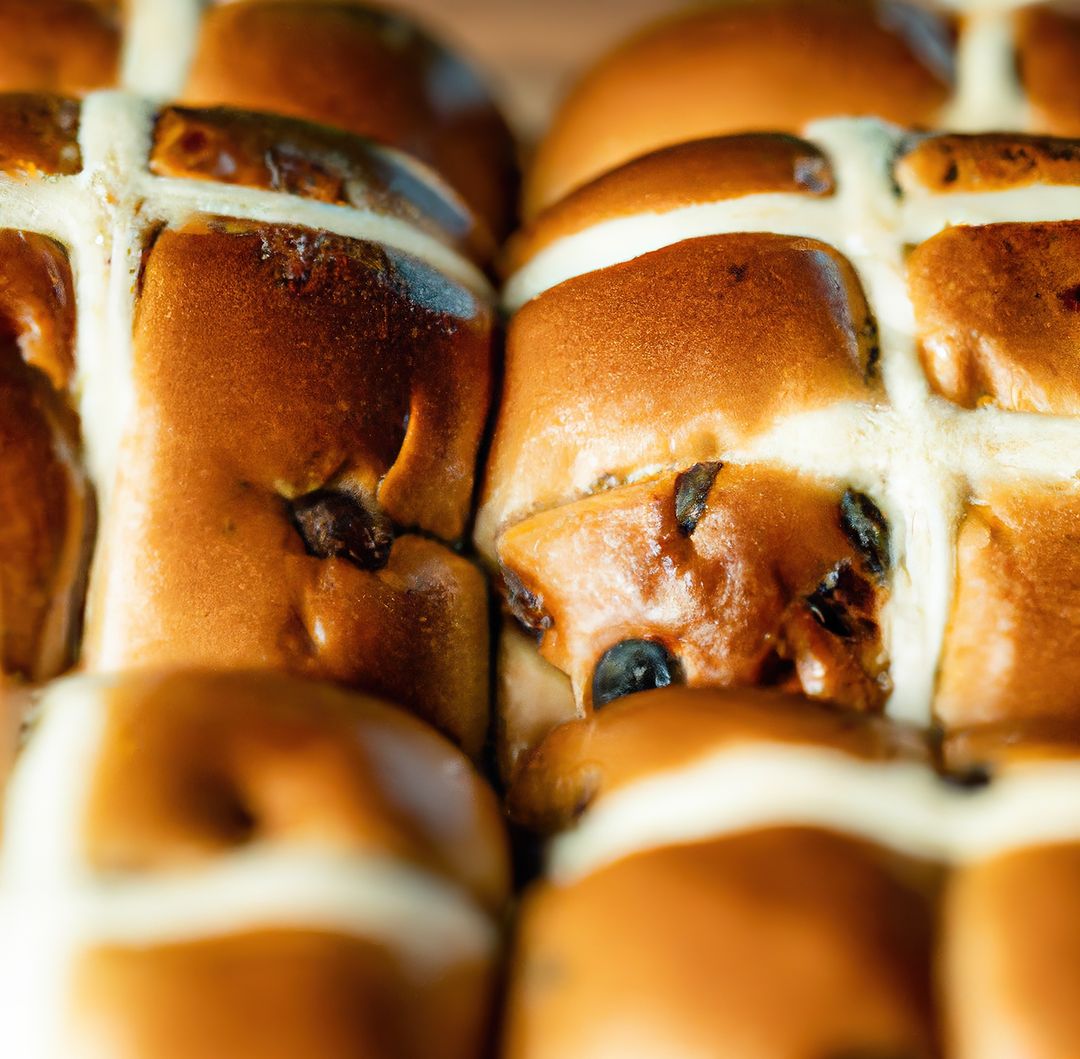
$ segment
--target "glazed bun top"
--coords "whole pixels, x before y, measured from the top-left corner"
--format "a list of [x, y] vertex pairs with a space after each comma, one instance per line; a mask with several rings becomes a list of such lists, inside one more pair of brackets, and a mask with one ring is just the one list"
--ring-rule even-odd
[[573, 189], [628, 160], [664, 146], [718, 134], [765, 130], [801, 132], [809, 121], [831, 116], [875, 116], [905, 127], [945, 127], [976, 130], [1011, 128], [1070, 135], [1080, 132], [1080, 102], [1068, 74], [1080, 57], [1080, 34], [1075, 13], [1062, 5], [1028, 4], [1023, 0], [878, 3], [872, 0], [727, 0], [671, 17], [637, 35], [594, 67], [570, 94], [538, 154], [526, 186], [525, 213], [529, 218]]
[[190, 869], [257, 844], [310, 845], [402, 861], [450, 879], [492, 911], [505, 899], [507, 872], [499, 812], [490, 789], [458, 751], [413, 716], [375, 700], [322, 685], [269, 674], [167, 671], [129, 676], [81, 693], [104, 715], [97, 758], [87, 790], [80, 831], [81, 855], [92, 872], [134, 876]]
[[[568, 685], [543, 718], [583, 716], [614, 687], [623, 692], [670, 682], [713, 687], [770, 686], [947, 730], [1075, 717], [1073, 625], [1057, 619], [1080, 604], [1080, 571], [1073, 556], [1080, 506], [1076, 483], [1078, 290], [1075, 270], [1080, 164], [1076, 141], [1021, 133], [913, 134], [870, 118], [817, 121], [801, 139], [779, 134], [721, 136], [660, 150], [595, 179], [535, 218], [510, 247], [505, 300], [512, 310], [502, 397], [476, 525], [477, 546], [501, 575], [506, 612]], [[535, 744], [541, 722], [504, 725], [515, 754]]]
[[511, 134], [481, 83], [470, 68], [405, 19], [349, 0], [232, 0], [207, 4], [178, 0], [161, 3], [122, 3], [117, 0], [1, 0], [0, 11], [0, 91], [37, 91], [79, 95], [94, 89], [115, 87], [204, 107], [224, 105], [303, 119], [371, 138], [407, 152], [442, 173], [497, 239], [509, 229], [513, 213], [515, 160]]
[[[487, 909], [499, 908], [509, 883], [499, 807], [490, 788], [455, 747], [410, 714], [373, 698], [278, 674], [167, 669], [112, 677], [71, 677], [50, 686], [41, 694], [27, 751], [21, 756], [7, 808], [10, 829], [4, 871], [15, 881], [49, 876], [52, 885], [81, 886], [90, 878], [151, 879], [213, 870], [215, 865], [258, 852], [294, 851], [398, 862], [445, 879]], [[38, 802], [50, 782], [55, 795], [49, 807]], [[31, 820], [51, 819], [49, 828], [34, 828]]]
[[4, 907], [5, 945], [0, 971], [9, 1005], [0, 1035], [28, 1059], [99, 1055], [163, 1059], [192, 1055], [297, 1055], [310, 1044], [329, 1058], [373, 1054], [405, 1059], [438, 1053], [463, 1059], [479, 1054], [501, 919], [510, 883], [502, 814], [492, 791], [461, 753], [426, 725], [387, 703], [322, 684], [263, 672], [218, 672], [171, 669], [106, 677], [78, 676], [50, 683], [39, 697], [35, 728], [15, 768], [6, 799], [0, 887]]
[[675, 687], [626, 697], [578, 720], [568, 722], [551, 733], [516, 775], [509, 794], [510, 815], [533, 829], [551, 833], [569, 828], [595, 802], [658, 774], [679, 772], [714, 754], [763, 747], [821, 750], [866, 763], [928, 762], [928, 748], [916, 732], [874, 716], [860, 715], [813, 705], [800, 698], [774, 691], [749, 689], [725, 691]]
[[[453, 548], [469, 522], [475, 465], [492, 390], [494, 297], [479, 263], [491, 254], [491, 237], [442, 177], [404, 153], [339, 130], [236, 109], [163, 106], [126, 93], [94, 92], [84, 99], [16, 94], [0, 101], [0, 434], [0, 492], [6, 516], [0, 534], [0, 670], [31, 679], [48, 678], [70, 663], [81, 616], [87, 552], [95, 536], [82, 658], [92, 671], [163, 665], [282, 669], [356, 686], [412, 707], [478, 754], [488, 725], [486, 590], [480, 572]], [[90, 516], [87, 477], [97, 490], [97, 527]]]

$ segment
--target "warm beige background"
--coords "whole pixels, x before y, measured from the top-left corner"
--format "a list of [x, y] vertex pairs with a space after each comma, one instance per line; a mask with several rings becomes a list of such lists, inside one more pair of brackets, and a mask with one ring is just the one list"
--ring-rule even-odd
[[534, 137], [546, 124], [553, 106], [575, 77], [589, 62], [639, 27], [665, 13], [689, 6], [688, 0], [385, 0], [387, 5], [415, 13], [437, 35], [471, 58], [498, 94], [508, 115], [526, 139]]

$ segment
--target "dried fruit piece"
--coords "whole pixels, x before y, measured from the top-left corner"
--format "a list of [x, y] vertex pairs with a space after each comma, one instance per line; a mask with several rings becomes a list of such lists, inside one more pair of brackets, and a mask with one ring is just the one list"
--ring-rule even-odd
[[708, 497], [717, 476], [724, 465], [718, 461], [697, 464], [676, 478], [675, 487], [675, 508], [676, 520], [682, 533], [688, 536], [692, 535], [705, 509]]
[[864, 494], [848, 488], [840, 502], [842, 528], [849, 541], [859, 550], [867, 567], [879, 580], [883, 580], [889, 567], [890, 545], [889, 527], [884, 515], [872, 500]]
[[308, 554], [321, 558], [343, 558], [364, 570], [372, 571], [382, 569], [388, 561], [394, 538], [393, 524], [375, 503], [350, 492], [325, 489], [316, 491], [294, 501], [292, 505], [292, 518], [304, 542]]
[[602, 706], [624, 696], [683, 682], [683, 674], [677, 659], [668, 652], [664, 646], [654, 641], [630, 639], [617, 643], [603, 654], [594, 672], [592, 685], [594, 707]]

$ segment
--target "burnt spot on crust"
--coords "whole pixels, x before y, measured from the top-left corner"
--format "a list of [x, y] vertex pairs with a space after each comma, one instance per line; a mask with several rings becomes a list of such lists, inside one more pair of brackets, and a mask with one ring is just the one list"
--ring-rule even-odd
[[720, 462], [703, 462], [695, 465], [687, 471], [677, 476], [675, 483], [675, 515], [680, 532], [687, 536], [692, 535], [705, 510], [708, 497], [718, 474], [724, 465]]
[[294, 294], [301, 295], [327, 281], [334, 270], [335, 252], [341, 252], [341, 242], [323, 232], [274, 228], [265, 228], [260, 231], [260, 256], [263, 261], [271, 262], [278, 271], [278, 281]]
[[1057, 296], [1063, 307], [1067, 311], [1072, 312], [1076, 312], [1080, 311], [1080, 284], [1059, 292]]
[[854, 634], [842, 607], [834, 600], [835, 584], [830, 573], [811, 594], [806, 597], [806, 602], [812, 616], [825, 630], [833, 635], [846, 639]]
[[881, 511], [869, 497], [852, 489], [847, 489], [840, 501], [841, 526], [848, 539], [861, 555], [866, 566], [879, 581], [883, 580], [889, 568], [890, 556], [890, 539], [888, 523]]
[[291, 503], [291, 517], [303, 541], [308, 554], [322, 559], [341, 558], [364, 570], [371, 571], [382, 569], [388, 562], [394, 538], [394, 530], [391, 521], [375, 502], [354, 492], [322, 489], [299, 498]]
[[845, 639], [875, 635], [877, 625], [870, 616], [874, 606], [873, 591], [865, 579], [856, 572], [849, 561], [843, 560], [834, 567], [805, 599], [806, 604], [815, 620], [832, 635]]
[[799, 691], [798, 675], [794, 660], [782, 654], [780, 648], [773, 648], [765, 657], [758, 671], [754, 683], [763, 687], [781, 688], [793, 691]]
[[486, 231], [481, 233], [468, 210], [415, 163], [393, 153], [358, 135], [300, 120], [222, 107], [199, 109], [172, 106], [163, 109], [156, 120], [150, 170], [160, 176], [207, 180], [274, 191], [330, 203], [360, 205], [404, 219], [485, 259], [492, 251]]
[[553, 620], [544, 608], [543, 598], [531, 591], [513, 571], [502, 567], [503, 597], [507, 607], [513, 617], [524, 630], [539, 640], [547, 629], [551, 628]]
[[1080, 172], [1080, 141], [1010, 133], [984, 133], [980, 134], [947, 134], [936, 136], [916, 135], [904, 139], [894, 167], [894, 176], [906, 186], [914, 183], [932, 191], [945, 192], [988, 191], [1027, 186], [1034, 183], [1074, 184]]
[[593, 707], [600, 707], [624, 696], [685, 682], [679, 661], [662, 644], [649, 640], [630, 639], [619, 642], [603, 653], [594, 671], [592, 683]]

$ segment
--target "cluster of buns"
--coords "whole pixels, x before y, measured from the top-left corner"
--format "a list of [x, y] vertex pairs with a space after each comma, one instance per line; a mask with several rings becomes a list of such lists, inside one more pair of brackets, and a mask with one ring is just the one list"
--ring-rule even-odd
[[[465, 551], [478, 453], [493, 391], [495, 299], [487, 269], [513, 208], [512, 140], [469, 70], [405, 22], [351, 3], [5, 0], [0, 3], [0, 327], [0, 673], [4, 677], [4, 766], [24, 724], [26, 737], [6, 794], [0, 886], [0, 1053], [21, 1059], [356, 1056], [476, 1058], [488, 1039], [509, 870], [498, 800], [472, 764], [487, 739], [490, 677], [489, 585]], [[75, 663], [81, 673], [47, 683]]]
[[504, 253], [509, 324], [504, 383], [477, 519], [476, 542], [500, 586], [504, 617], [498, 668], [500, 762], [514, 819], [555, 837], [544, 880], [523, 901], [506, 1019], [506, 1054], [514, 1059], [629, 1056], [837, 1059], [874, 1056], [1062, 1059], [1080, 1052], [1080, 924], [1071, 895], [1080, 869], [1080, 418], [1080, 144], [1049, 134], [1080, 132], [1070, 73], [1080, 58], [1080, 12], [1065, 5], [734, 1], [668, 20], [602, 61], [570, 97], [527, 178], [526, 224]]
[[493, 793], [455, 749], [409, 714], [367, 697], [279, 674], [174, 671], [71, 677], [50, 686], [38, 703], [43, 718], [24, 751], [10, 788], [5, 832], [3, 1021], [0, 1036], [10, 1056], [149, 1059], [231, 1056], [269, 1059], [378, 1057], [476, 1059], [485, 1038], [508, 870], [502, 821]]
[[[26, 1059], [482, 1059], [702, 1059], [1068, 1059], [1080, 1053], [1080, 695], [1080, 142], [1055, 137], [1080, 131], [1080, 9], [1016, 0], [728, 0], [649, 29], [587, 75], [539, 149], [525, 188], [526, 225], [497, 253], [513, 218], [513, 149], [507, 129], [470, 71], [406, 23], [347, 0], [0, 0], [0, 765], [7, 781], [0, 851], [0, 1054]], [[500, 979], [511, 875], [503, 813], [546, 862], [515, 911], [507, 981]], [[495, 262], [505, 272], [506, 356], [500, 364]]]
[[611, 1056], [890, 1057], [984, 1059], [1024, 1056], [1059, 1059], [1076, 1053], [1080, 917], [1072, 894], [1080, 881], [1080, 767], [1074, 746], [1061, 745], [1058, 759], [1012, 764], [982, 788], [948, 784], [936, 775], [932, 750], [916, 731], [879, 718], [838, 711], [770, 690], [724, 691], [670, 688], [628, 697], [558, 730], [522, 769], [509, 793], [514, 817], [545, 832], [567, 829], [552, 850], [549, 881], [531, 891], [523, 905], [508, 1011], [506, 1054], [516, 1059]]
[[947, 128], [959, 132], [1010, 129], [1070, 136], [1080, 133], [1080, 92], [1074, 74], [1080, 55], [1080, 10], [1069, 0], [717, 0], [650, 27], [599, 62], [575, 88], [539, 151], [526, 183], [524, 207], [529, 218], [582, 184], [652, 150], [708, 136], [753, 131], [799, 132], [812, 120], [839, 115], [873, 116], [907, 128]]

